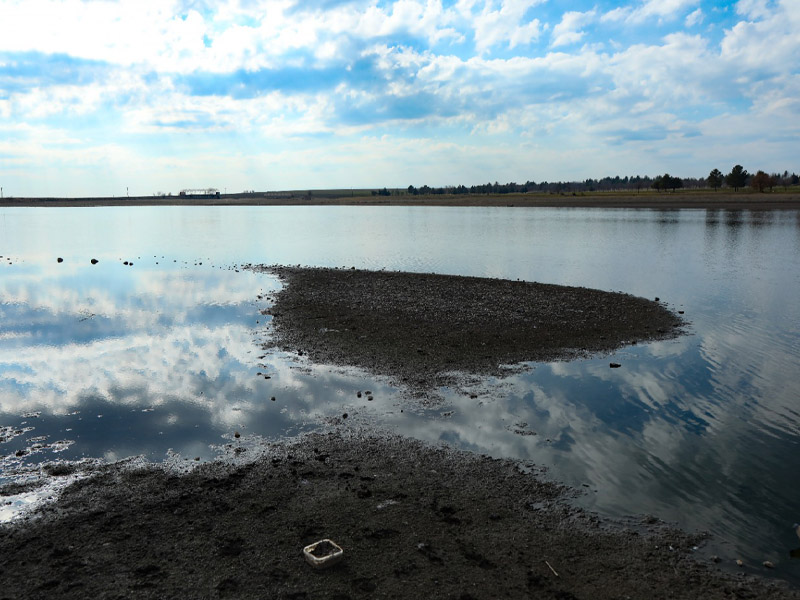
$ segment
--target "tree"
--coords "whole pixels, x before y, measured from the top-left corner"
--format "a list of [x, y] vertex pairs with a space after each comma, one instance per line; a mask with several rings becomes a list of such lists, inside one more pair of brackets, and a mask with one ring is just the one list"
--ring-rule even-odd
[[707, 178], [707, 182], [710, 188], [711, 187], [716, 191], [722, 185], [723, 181], [723, 174], [716, 168], [712, 170]]
[[725, 182], [729, 187], [733, 187], [736, 192], [740, 187], [745, 187], [749, 175], [745, 169], [740, 165], [736, 164], [729, 174], [725, 176]]
[[666, 187], [670, 188], [674, 191], [678, 188], [683, 188], [683, 182], [682, 178], [669, 176], [668, 174], [665, 174], [664, 179], [665, 177]]
[[775, 185], [775, 178], [770, 176], [766, 172], [759, 170], [751, 179], [751, 187], [761, 193], [764, 193], [765, 188], [769, 187], [771, 192], [773, 186]]
[[664, 175], [658, 176], [654, 179], [651, 187], [659, 191], [663, 190], [672, 189], [674, 193], [676, 188], [683, 188], [683, 181], [679, 178], [670, 176], [667, 172]]

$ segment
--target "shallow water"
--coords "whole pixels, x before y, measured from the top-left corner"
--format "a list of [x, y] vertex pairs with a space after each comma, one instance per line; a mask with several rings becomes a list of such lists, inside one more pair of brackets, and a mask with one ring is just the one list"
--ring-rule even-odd
[[[800, 302], [800, 212], [784, 212], [489, 208], [339, 207], [82, 208], [78, 209], [0, 208], [0, 428], [3, 479], [13, 478], [47, 460], [89, 458], [210, 459], [238, 433], [272, 439], [327, 427], [383, 427], [429, 441], [446, 441], [477, 452], [529, 459], [550, 467], [552, 476], [586, 490], [581, 503], [610, 516], [648, 512], [689, 529], [714, 533], [713, 551], [757, 565], [767, 559], [779, 566], [773, 574], [800, 582], [800, 561], [788, 557], [800, 542], [789, 526], [800, 519]], [[402, 393], [378, 378], [260, 349], [269, 332], [261, 312], [280, 285], [274, 278], [235, 268], [246, 262], [361, 267], [500, 277], [618, 290], [665, 301], [691, 321], [690, 335], [675, 340], [630, 346], [609, 357], [539, 365], [503, 381], [483, 381], [470, 388], [443, 391], [444, 401], [434, 409], [409, 404]], [[19, 496], [0, 511], [0, 517], [10, 518], [30, 498]], [[373, 403], [355, 395], [367, 388], [375, 394]], [[624, 366], [609, 370], [610, 360]]]

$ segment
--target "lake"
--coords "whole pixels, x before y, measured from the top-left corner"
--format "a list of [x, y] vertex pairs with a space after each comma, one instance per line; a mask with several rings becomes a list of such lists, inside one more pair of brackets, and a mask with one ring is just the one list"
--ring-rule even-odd
[[[788, 554], [800, 544], [791, 526], [800, 516], [800, 211], [764, 211], [501, 208], [332, 207], [206, 207], [0, 208], [0, 481], [22, 481], [37, 473], [41, 461], [116, 460], [131, 456], [180, 464], [224, 455], [236, 432], [255, 450], [259, 440], [275, 440], [325, 428], [380, 428], [432, 442], [443, 441], [474, 452], [529, 460], [549, 469], [549, 476], [585, 491], [578, 503], [607, 516], [648, 513], [691, 530], [709, 531], [716, 537], [707, 550], [757, 566], [767, 559], [778, 565], [773, 574], [800, 583], [800, 561]], [[468, 389], [442, 390], [442, 403], [422, 407], [382, 379], [361, 372], [305, 362], [304, 358], [261, 349], [269, 337], [268, 318], [261, 314], [281, 285], [275, 278], [241, 269], [244, 263], [338, 266], [508, 278], [619, 291], [662, 300], [689, 320], [689, 334], [674, 340], [628, 346], [607, 357], [542, 364], [503, 380], [481, 380]], [[0, 519], [10, 519], [42, 495], [24, 494], [5, 498]], [[355, 395], [368, 388], [374, 393], [374, 403]]]

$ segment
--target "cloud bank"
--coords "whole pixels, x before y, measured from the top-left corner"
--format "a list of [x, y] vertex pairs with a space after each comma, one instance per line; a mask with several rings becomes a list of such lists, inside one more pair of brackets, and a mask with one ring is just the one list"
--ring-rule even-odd
[[0, 175], [5, 195], [123, 195], [127, 186], [132, 195], [210, 185], [226, 190], [469, 184], [489, 181], [578, 179], [613, 174], [653, 174], [666, 171], [697, 177], [742, 162], [750, 171], [797, 169], [800, 111], [800, 15], [795, 0], [719, 2], [697, 0], [635, 1], [624, 4], [522, 0], [268, 0], [115, 2], [67, 0], [0, 0], [5, 30], [0, 40]]

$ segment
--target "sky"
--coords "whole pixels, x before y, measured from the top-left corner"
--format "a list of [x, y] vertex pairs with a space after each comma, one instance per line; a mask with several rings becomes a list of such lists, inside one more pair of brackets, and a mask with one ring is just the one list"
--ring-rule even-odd
[[223, 191], [469, 185], [489, 182], [570, 181], [618, 175], [705, 177], [715, 167], [726, 173], [737, 163], [751, 171], [800, 171], [800, 0], [631, 0], [627, 2], [527, 0], [0, 0], [0, 184], [4, 196], [143, 196], [211, 186]]

